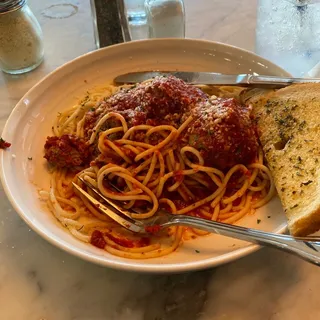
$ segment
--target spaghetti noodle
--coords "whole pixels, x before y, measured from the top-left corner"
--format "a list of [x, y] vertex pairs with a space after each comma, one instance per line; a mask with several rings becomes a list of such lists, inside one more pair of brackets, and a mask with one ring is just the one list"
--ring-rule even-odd
[[[203, 98], [199, 92], [195, 103], [188, 100], [186, 104], [191, 107], [181, 113], [179, 126], [174, 120], [171, 124], [147, 121], [139, 124], [133, 123], [132, 114], [128, 118], [128, 109], [109, 107], [113, 100], [118, 100], [118, 105], [124, 102], [116, 98], [116, 91], [132, 92], [134, 89], [123, 89], [111, 85], [102, 90], [91, 93], [79, 104], [59, 115], [53, 129], [55, 137], [49, 137], [46, 144], [46, 156], [49, 162], [55, 165], [52, 175], [50, 192], [41, 191], [41, 196], [46, 199], [49, 208], [57, 219], [79, 240], [90, 243], [115, 255], [127, 258], [139, 259], [152, 258], [166, 255], [177, 249], [184, 239], [205, 235], [205, 231], [182, 227], [173, 227], [145, 237], [129, 232], [108, 217], [102, 214], [84, 198], [73, 190], [71, 182], [73, 181], [86, 188], [76, 177], [80, 176], [98, 188], [103, 195], [115, 201], [121, 201], [125, 208], [139, 208], [142, 213], [132, 213], [134, 219], [146, 219], [156, 214], [159, 207], [163, 207], [173, 214], [185, 214], [228, 223], [233, 223], [267, 203], [274, 195], [274, 187], [269, 170], [263, 163], [263, 154], [258, 148], [254, 150], [254, 158], [246, 163], [234, 163], [227, 168], [222, 165], [217, 168], [207, 164], [214, 159], [208, 150], [198, 146], [206, 140], [200, 135], [196, 143], [189, 142], [194, 136], [194, 128], [197, 128], [197, 112], [204, 110], [201, 99], [205, 99], [205, 110], [209, 110], [214, 97]], [[212, 130], [220, 130], [228, 109], [221, 109], [221, 100], [218, 107], [208, 115], [205, 111], [206, 120], [215, 112], [221, 115]], [[66, 160], [62, 167], [60, 157], [72, 154], [73, 166]], [[92, 112], [99, 113], [93, 124], [88, 130], [88, 124], [91, 120]], [[115, 183], [122, 192], [115, 192], [111, 185]], [[104, 104], [104, 112], [98, 109]], [[248, 148], [252, 154], [252, 144]], [[244, 142], [241, 147], [248, 147]], [[221, 164], [220, 157], [216, 163]], [[233, 137], [229, 132], [227, 137]]]

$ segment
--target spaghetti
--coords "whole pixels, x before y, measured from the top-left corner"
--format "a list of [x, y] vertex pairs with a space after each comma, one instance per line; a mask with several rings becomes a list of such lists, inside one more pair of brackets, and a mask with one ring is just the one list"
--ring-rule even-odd
[[[217, 158], [218, 168], [209, 164], [216, 159], [211, 156], [210, 150], [198, 147], [210, 138], [210, 145], [218, 146], [213, 140], [227, 135], [222, 129], [222, 123], [234, 113], [227, 114], [230, 102], [222, 110], [222, 99], [216, 106], [215, 97], [202, 97], [201, 93], [196, 92], [197, 96], [196, 103], [187, 101], [188, 109], [184, 109], [179, 118], [180, 124], [174, 121], [160, 124], [162, 116], [142, 123], [133, 123], [133, 107], [126, 109], [110, 106], [116, 99], [119, 107], [123, 101], [115, 96], [122, 90], [135, 93], [134, 89], [123, 89], [109, 85], [104, 90], [91, 93], [79, 104], [59, 115], [53, 129], [55, 137], [49, 137], [46, 144], [46, 157], [50, 163], [55, 165], [52, 175], [50, 192], [41, 191], [41, 196], [46, 199], [49, 208], [57, 219], [79, 240], [90, 243], [115, 255], [126, 258], [141, 259], [164, 256], [176, 250], [183, 240], [207, 234], [204, 231], [182, 227], [173, 227], [145, 237], [129, 232], [108, 217], [102, 214], [84, 198], [73, 190], [71, 182], [75, 182], [85, 189], [77, 177], [81, 177], [99, 189], [104, 196], [116, 201], [121, 201], [125, 208], [139, 208], [144, 213], [132, 213], [134, 219], [146, 219], [156, 214], [160, 206], [174, 214], [185, 214], [228, 223], [233, 223], [267, 203], [274, 195], [274, 187], [269, 170], [263, 163], [263, 155], [261, 150], [242, 142], [241, 147], [247, 148], [255, 157], [247, 163], [234, 163], [227, 168], [220, 164], [222, 160]], [[197, 124], [199, 111], [205, 110], [205, 119], [216, 113], [214, 126], [210, 130], [222, 131], [217, 136], [199, 136], [196, 143], [192, 142]], [[226, 150], [230, 139], [223, 143], [224, 147], [220, 155], [232, 149], [234, 143]], [[92, 112], [99, 114], [88, 130], [88, 124], [91, 120]], [[61, 157], [72, 156], [73, 165], [67, 160], [61, 165]], [[110, 184], [115, 184], [123, 192], [115, 192]], [[140, 86], [148, 89], [149, 82]], [[242, 129], [247, 127], [241, 122]], [[203, 122], [199, 132], [204, 128]], [[233, 136], [228, 132], [228, 138]], [[239, 131], [236, 136], [239, 141]], [[104, 112], [100, 110], [102, 104]], [[206, 110], [211, 110], [209, 115]]]

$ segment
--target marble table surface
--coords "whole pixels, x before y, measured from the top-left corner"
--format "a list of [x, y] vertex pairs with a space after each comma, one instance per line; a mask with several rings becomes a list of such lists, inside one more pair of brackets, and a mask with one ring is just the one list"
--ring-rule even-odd
[[[113, 270], [88, 263], [70, 255], [52, 246], [31, 230], [27, 226], [14, 211], [0, 186], [0, 320], [101, 320], [105, 319], [134, 320], [165, 320], [182, 319], [186, 320], [239, 319], [266, 319], [273, 320], [320, 319], [320, 296], [317, 291], [320, 284], [319, 269], [290, 255], [270, 249], [264, 249], [232, 263], [206, 271], [177, 275], [147, 275]], [[44, 31], [45, 51], [45, 61], [40, 67], [31, 73], [19, 76], [0, 75], [0, 133], [13, 107], [26, 91], [44, 76], [65, 62], [87, 52], [95, 49], [89, 0], [30, 0], [29, 4], [39, 20]], [[185, 0], [187, 15], [187, 37], [210, 39], [233, 44], [254, 51], [254, 42], [257, 4], [255, 0], [219, 0]], [[63, 15], [55, 14], [62, 9]]]

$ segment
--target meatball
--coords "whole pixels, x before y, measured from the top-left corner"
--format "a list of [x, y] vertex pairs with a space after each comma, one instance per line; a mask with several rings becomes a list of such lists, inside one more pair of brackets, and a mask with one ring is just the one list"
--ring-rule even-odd
[[208, 95], [198, 88], [186, 83], [180, 79], [172, 76], [166, 77], [157, 77], [150, 82], [139, 84], [134, 88], [121, 90], [104, 101], [100, 103], [97, 109], [93, 111], [89, 111], [86, 115], [84, 126], [86, 132], [90, 135], [91, 130], [100, 118], [109, 111], [117, 112], [123, 115], [128, 122], [129, 126], [133, 126], [141, 124], [159, 125], [160, 124], [170, 124], [175, 126], [179, 126], [181, 117], [183, 113], [190, 110], [191, 106], [199, 101], [208, 99]]
[[250, 117], [250, 111], [246, 106], [242, 105], [233, 98], [229, 99], [219, 98], [218, 99], [199, 102], [191, 111], [191, 116], [193, 117], [193, 121], [182, 135], [180, 144], [185, 145], [189, 145], [198, 150], [204, 159], [205, 165], [215, 167], [224, 170], [229, 168], [237, 164], [249, 164], [254, 161], [257, 153], [258, 144], [255, 132]]
[[63, 135], [60, 137], [49, 137], [48, 136], [44, 147], [45, 151], [44, 159], [45, 157], [49, 163], [55, 166], [60, 168], [77, 169], [80, 167], [88, 165], [90, 163], [91, 153], [89, 149], [88, 144], [82, 139], [76, 136], [72, 135]]
[[207, 99], [207, 95], [201, 90], [173, 76], [166, 77], [157, 77], [149, 82], [140, 84], [133, 88], [127, 91], [120, 91], [111, 97], [106, 101], [113, 107], [120, 111], [129, 109], [134, 110], [138, 107], [142, 111], [146, 112], [148, 118], [163, 118], [168, 114], [181, 113], [192, 104], [200, 100]]

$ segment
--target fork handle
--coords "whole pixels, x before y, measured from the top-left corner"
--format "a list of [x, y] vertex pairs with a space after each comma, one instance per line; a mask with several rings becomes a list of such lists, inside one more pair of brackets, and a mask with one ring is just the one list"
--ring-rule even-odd
[[[182, 215], [175, 215], [169, 220], [171, 221], [162, 226], [177, 225], [201, 229], [202, 230], [217, 234], [243, 240], [265, 246], [271, 247], [285, 251], [295, 255], [313, 264], [320, 266], [320, 241], [312, 241], [312, 237], [297, 238], [287, 235], [276, 234], [248, 228], [202, 219], [200, 218]], [[305, 239], [310, 239], [309, 241]]]

